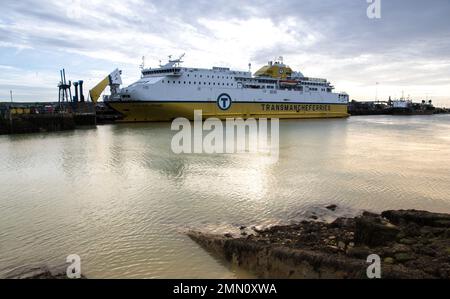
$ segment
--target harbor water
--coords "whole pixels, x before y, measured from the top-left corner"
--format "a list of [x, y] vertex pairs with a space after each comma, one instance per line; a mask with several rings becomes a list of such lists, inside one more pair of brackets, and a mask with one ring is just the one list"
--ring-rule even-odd
[[[172, 153], [170, 145], [174, 131], [170, 131], [170, 123], [122, 124], [100, 126], [96, 129], [0, 137], [0, 278], [23, 270], [39, 266], [61, 267], [69, 254], [78, 254], [81, 258], [82, 273], [89, 278], [222, 278], [245, 277], [251, 274], [238, 272], [202, 250], [183, 233], [190, 228], [228, 232], [240, 226], [267, 225], [301, 220], [312, 213], [325, 217], [356, 214], [364, 210], [378, 212], [389, 209], [421, 209], [450, 214], [450, 115], [428, 116], [362, 116], [345, 119], [301, 120], [280, 121], [280, 153], [278, 162], [272, 163], [262, 154], [216, 155], [179, 155]], [[329, 204], [339, 205], [336, 214], [328, 214], [323, 207]]]

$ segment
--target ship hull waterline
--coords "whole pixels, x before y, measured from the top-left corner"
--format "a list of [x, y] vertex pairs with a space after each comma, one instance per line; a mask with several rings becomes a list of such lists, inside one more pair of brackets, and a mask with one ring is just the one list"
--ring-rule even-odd
[[258, 119], [263, 118], [296, 119], [327, 118], [344, 118], [349, 117], [347, 104], [329, 103], [331, 104], [313, 103], [276, 103], [234, 102], [230, 108], [226, 110], [221, 110], [218, 106], [216, 102], [167, 102], [145, 101], [110, 101], [106, 104], [111, 108], [123, 115], [123, 118], [117, 122], [160, 122], [171, 121], [177, 118], [182, 117], [190, 120], [194, 120], [194, 110], [201, 110], [203, 119], [212, 117], [224, 120], [228, 118], [241, 118], [245, 119], [252, 118]]

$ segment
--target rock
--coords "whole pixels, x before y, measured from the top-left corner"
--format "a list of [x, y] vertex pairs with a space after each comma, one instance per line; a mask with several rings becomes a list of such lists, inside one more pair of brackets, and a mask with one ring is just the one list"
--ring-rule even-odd
[[262, 231], [261, 227], [260, 226], [256, 227], [258, 226], [252, 226], [251, 229], [257, 233], [261, 233]]
[[349, 256], [357, 258], [365, 259], [372, 253], [369, 248], [365, 247], [349, 247], [346, 252]]
[[449, 279], [450, 275], [450, 267], [443, 267], [438, 271], [441, 279]]
[[336, 228], [345, 228], [350, 227], [354, 225], [354, 219], [350, 218], [337, 218], [336, 220], [331, 223], [331, 227]]
[[403, 227], [402, 233], [403, 233], [405, 237], [416, 237], [420, 235], [420, 226], [414, 223], [407, 223], [409, 224], [405, 227]]
[[[324, 222], [308, 221], [289, 225], [275, 226], [268, 228], [261, 227], [257, 234], [250, 234], [249, 236], [237, 235], [233, 237], [230, 233], [223, 235], [213, 235], [191, 232], [187, 234], [214, 255], [223, 257], [226, 261], [250, 271], [260, 278], [366, 278], [367, 258], [370, 254], [377, 254], [383, 258], [382, 277], [386, 279], [411, 278], [450, 278], [450, 240], [447, 236], [450, 228], [442, 227], [444, 217], [438, 213], [436, 217], [426, 212], [423, 226], [417, 218], [424, 216], [422, 211], [418, 217], [416, 210], [412, 215], [416, 222], [410, 220], [411, 212], [399, 211], [391, 211], [384, 214], [387, 218], [371, 213], [365, 213], [359, 218], [340, 218], [330, 224]], [[247, 232], [241, 229], [241, 233]]]
[[403, 244], [394, 244], [394, 245], [391, 250], [391, 251], [395, 253], [399, 253], [410, 252], [411, 251], [410, 247]]
[[439, 227], [435, 227], [435, 229], [434, 227], [430, 233], [431, 234], [436, 237], [441, 236], [447, 236], [447, 231], [450, 229]]
[[399, 242], [402, 244], [410, 245], [417, 244], [417, 241], [413, 239], [409, 239], [403, 238], [405, 239], [401, 239]]
[[415, 245], [418, 247], [414, 247], [414, 249], [415, 253], [423, 255], [426, 255], [432, 257], [436, 257], [437, 255], [437, 251], [432, 248], [428, 246], [420, 245]]
[[[52, 271], [46, 266], [41, 266], [43, 267], [28, 269], [30, 270], [25, 270], [20, 273], [9, 275], [11, 276], [5, 277], [8, 279], [39, 279], [37, 280], [46, 279], [69, 279], [64, 271], [58, 270], [53, 269]], [[86, 279], [85, 275], [81, 275], [81, 279]]]
[[406, 237], [406, 233], [402, 231], [400, 231], [397, 235], [397, 240], [398, 240], [402, 239]]
[[380, 219], [373, 217], [365, 217], [364, 216], [356, 218], [355, 229], [355, 238], [356, 244], [365, 244], [371, 246], [378, 246], [385, 245], [395, 240], [396, 240], [397, 235], [400, 231], [397, 227], [390, 225], [382, 223]]
[[446, 230], [444, 234], [444, 237], [450, 239], [450, 228]]
[[332, 205], [327, 206], [326, 209], [333, 211], [335, 211], [337, 209], [337, 205], [332, 204]]
[[424, 235], [426, 234], [433, 233], [433, 228], [429, 226], [422, 226], [419, 231], [420, 233], [420, 234]]
[[414, 258], [411, 254], [407, 253], [399, 253], [395, 254], [395, 259], [399, 262], [401, 263], [409, 261], [414, 259]]
[[379, 215], [368, 211], [364, 211], [362, 215], [362, 216], [367, 217], [379, 217]]
[[450, 220], [437, 220], [433, 223], [437, 226], [446, 227], [450, 227]]
[[339, 248], [336, 246], [332, 245], [328, 245], [327, 248], [333, 252], [335, 253], [339, 252]]
[[411, 210], [402, 210], [394, 211], [390, 211], [384, 211], [381, 215], [386, 218], [394, 224], [398, 224], [402, 222], [412, 222], [422, 226], [445, 227], [450, 228], [450, 214], [434, 213], [425, 211]]
[[240, 230], [244, 230], [248, 227], [242, 225], [242, 226], [239, 227]]

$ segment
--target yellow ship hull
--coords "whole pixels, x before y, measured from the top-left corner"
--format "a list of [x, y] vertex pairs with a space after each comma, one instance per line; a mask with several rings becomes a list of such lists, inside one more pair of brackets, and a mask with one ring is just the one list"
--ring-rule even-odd
[[223, 120], [227, 118], [270, 118], [291, 119], [314, 118], [343, 118], [349, 116], [346, 104], [309, 104], [287, 103], [265, 103], [243, 102], [233, 102], [232, 106], [226, 110], [221, 110], [215, 102], [160, 102], [128, 101], [112, 101], [107, 103], [110, 107], [123, 115], [122, 122], [141, 122], [164, 121], [171, 121], [179, 117], [183, 117], [193, 121], [195, 110], [201, 110], [204, 118], [216, 117]]

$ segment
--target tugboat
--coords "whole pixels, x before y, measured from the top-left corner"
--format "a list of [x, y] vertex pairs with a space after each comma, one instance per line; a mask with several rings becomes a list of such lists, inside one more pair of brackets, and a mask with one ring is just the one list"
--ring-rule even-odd
[[403, 98], [399, 100], [390, 100], [389, 103], [390, 108], [388, 108], [390, 114], [395, 115], [430, 115], [434, 114], [435, 108], [433, 105], [431, 100], [427, 101], [424, 100], [420, 103], [414, 103], [410, 100], [406, 100]]

